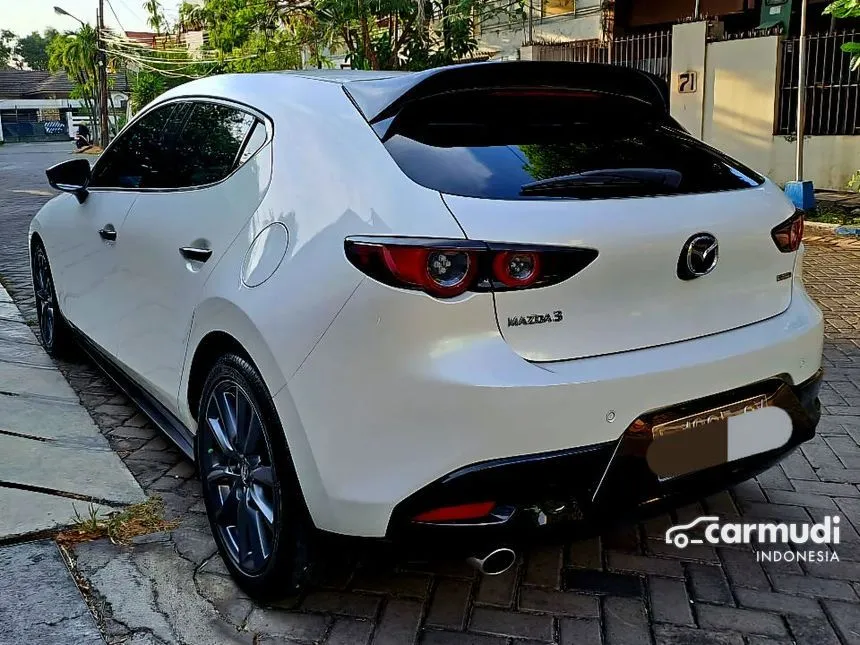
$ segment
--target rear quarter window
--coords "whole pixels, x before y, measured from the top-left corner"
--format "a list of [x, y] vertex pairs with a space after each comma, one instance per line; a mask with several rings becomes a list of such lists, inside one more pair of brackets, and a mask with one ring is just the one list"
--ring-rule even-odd
[[446, 194], [499, 199], [572, 198], [609, 198], [702, 193], [744, 189], [762, 184], [763, 178], [751, 170], [693, 138], [662, 113], [641, 102], [617, 96], [582, 91], [496, 90], [452, 93], [418, 101], [404, 107], [383, 137], [384, 145], [404, 173], [419, 184]]

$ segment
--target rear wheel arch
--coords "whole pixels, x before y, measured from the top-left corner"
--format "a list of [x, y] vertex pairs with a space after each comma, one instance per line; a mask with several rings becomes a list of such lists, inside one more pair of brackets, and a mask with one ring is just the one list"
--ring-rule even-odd
[[213, 331], [204, 336], [196, 347], [189, 371], [187, 392], [186, 397], [190, 412], [196, 417], [203, 389], [208, 373], [221, 356], [230, 353], [236, 354], [247, 360], [259, 374], [259, 369], [248, 352], [237, 339], [224, 331]]

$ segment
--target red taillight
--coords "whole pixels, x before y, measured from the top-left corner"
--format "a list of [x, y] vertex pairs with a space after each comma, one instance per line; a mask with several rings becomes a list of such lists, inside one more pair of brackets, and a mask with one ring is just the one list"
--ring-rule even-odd
[[413, 521], [420, 522], [446, 522], [485, 518], [495, 507], [495, 502], [480, 502], [439, 508], [419, 514], [413, 518]]
[[477, 271], [477, 258], [474, 250], [462, 249], [426, 248], [417, 246], [384, 246], [381, 251], [387, 267], [394, 276], [411, 285], [439, 297], [453, 297], [464, 293], [470, 286]]
[[802, 211], [797, 211], [793, 216], [773, 229], [772, 232], [772, 238], [781, 252], [785, 253], [797, 251], [801, 243], [804, 230], [804, 220]]
[[533, 252], [511, 251], [502, 251], [495, 254], [493, 261], [493, 274], [496, 280], [509, 287], [522, 287], [529, 286], [535, 283], [540, 275], [541, 266], [539, 253]]
[[370, 277], [390, 286], [423, 291], [438, 298], [451, 298], [469, 291], [500, 291], [545, 286], [558, 283], [581, 271], [597, 257], [597, 250], [560, 247], [526, 247], [522, 245], [506, 245], [466, 240], [446, 240], [419, 238], [353, 238], [345, 240], [345, 253], [350, 262]]

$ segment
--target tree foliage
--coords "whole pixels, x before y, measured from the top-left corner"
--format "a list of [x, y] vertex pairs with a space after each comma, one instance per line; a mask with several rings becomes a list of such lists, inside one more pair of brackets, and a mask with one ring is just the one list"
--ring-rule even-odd
[[[851, 18], [856, 18], [860, 17], [860, 0], [834, 0], [824, 9], [824, 14], [828, 14], [838, 19]], [[856, 42], [847, 42], [842, 45], [841, 50], [851, 55], [851, 67], [852, 71], [857, 70], [860, 66], [860, 43]]]
[[0, 32], [0, 69], [7, 67], [9, 67], [12, 62], [12, 57], [15, 52], [15, 46], [16, 36], [14, 32], [3, 28]]
[[48, 70], [49, 66], [49, 62], [48, 47], [51, 42], [58, 34], [57, 30], [48, 27], [43, 34], [34, 31], [30, 35], [19, 38], [15, 49], [15, 53], [19, 59], [21, 66], [26, 65], [29, 69], [36, 70]]
[[82, 100], [93, 122], [93, 129], [95, 129], [94, 119], [96, 105], [98, 104], [97, 69], [98, 51], [96, 30], [87, 24], [81, 26], [78, 30], [56, 35], [47, 46], [48, 62], [48, 69], [53, 72], [64, 70], [68, 75], [74, 86], [71, 96]]

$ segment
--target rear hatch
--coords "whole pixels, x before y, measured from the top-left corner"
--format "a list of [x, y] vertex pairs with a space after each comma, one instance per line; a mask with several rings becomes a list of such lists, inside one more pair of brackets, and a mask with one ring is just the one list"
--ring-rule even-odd
[[[569, 246], [596, 249], [599, 256], [589, 266], [566, 281], [550, 286], [494, 294], [497, 322], [505, 339], [524, 359], [550, 361], [620, 352], [681, 341], [733, 329], [777, 315], [789, 307], [795, 254], [781, 252], [770, 235], [773, 228], [793, 215], [793, 209], [779, 190], [752, 171], [689, 136], [666, 115], [665, 107], [615, 93], [564, 88], [528, 87], [485, 87], [437, 93], [407, 103], [379, 132], [392, 157], [412, 180], [439, 191], [468, 238], [492, 242]], [[693, 271], [687, 261], [691, 243]]]

